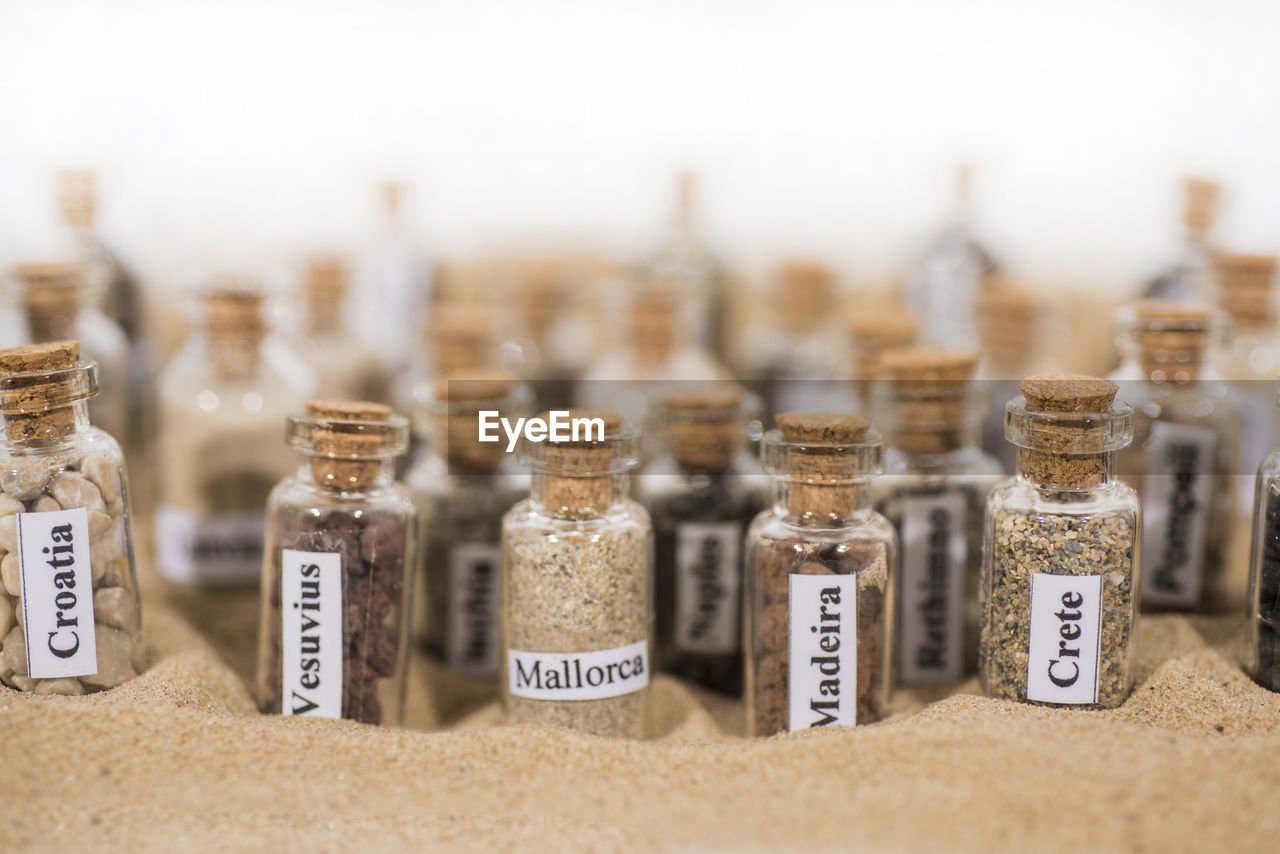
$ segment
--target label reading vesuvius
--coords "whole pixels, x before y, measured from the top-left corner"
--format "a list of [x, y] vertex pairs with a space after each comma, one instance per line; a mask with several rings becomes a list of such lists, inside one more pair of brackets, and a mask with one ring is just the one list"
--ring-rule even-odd
[[958, 491], [936, 495], [907, 497], [903, 499], [902, 546], [902, 566], [898, 663], [901, 682], [909, 684], [960, 680], [963, 674], [964, 626], [964, 595], [967, 541], [966, 496]]
[[342, 617], [343, 612], [341, 555], [337, 553], [320, 553], [283, 549], [281, 578], [282, 662], [282, 714], [287, 715], [305, 715], [340, 719], [342, 710], [343, 648]]
[[797, 730], [834, 724], [852, 725], [856, 723], [857, 690], [856, 607], [856, 575], [811, 575], [791, 574], [789, 578], [789, 729]]
[[61, 511], [18, 513], [17, 523], [22, 615], [29, 677], [38, 679], [72, 677], [94, 674], [98, 671], [87, 509], [77, 508]]
[[561, 701], [594, 700], [620, 696], [641, 690], [649, 685], [649, 674], [647, 641], [640, 641], [623, 647], [591, 652], [564, 654], [521, 651], [512, 649], [508, 651], [508, 677], [511, 695], [527, 699]]
[[157, 562], [161, 572], [171, 580], [188, 583], [232, 584], [255, 581], [260, 575], [264, 542], [264, 516], [259, 512], [234, 512], [199, 514], [183, 509], [167, 505], [156, 509], [156, 536]]
[[742, 532], [737, 522], [683, 523], [677, 527], [675, 558], [675, 604], [674, 647], [680, 651], [701, 654], [731, 654], [739, 648], [739, 626], [740, 596], [739, 561]]
[[446, 657], [451, 667], [462, 673], [479, 676], [491, 676], [497, 672], [499, 661], [498, 646], [501, 546], [485, 543], [463, 543], [454, 546], [450, 553], [450, 605], [446, 643]]
[[1198, 603], [1202, 587], [1208, 516], [1212, 500], [1213, 470], [1216, 441], [1213, 430], [1183, 425], [1155, 423], [1148, 444], [1148, 466], [1144, 479], [1143, 512], [1142, 601], [1150, 604], [1189, 608]]
[[1030, 593], [1030, 631], [1028, 665], [1027, 698], [1034, 701], [1062, 704], [1091, 704], [1097, 701], [1102, 575], [1062, 575], [1032, 573]]

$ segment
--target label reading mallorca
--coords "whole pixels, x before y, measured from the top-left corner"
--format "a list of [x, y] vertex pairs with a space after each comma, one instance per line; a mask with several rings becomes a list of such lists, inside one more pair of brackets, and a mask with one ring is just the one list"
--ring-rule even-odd
[[650, 684], [647, 640], [621, 647], [593, 652], [563, 654], [508, 650], [508, 676], [511, 694], [526, 699], [560, 701], [595, 700], [621, 696], [642, 690]]
[[856, 722], [857, 688], [856, 621], [856, 575], [811, 575], [791, 574], [789, 578], [789, 727], [792, 731], [835, 724], [853, 726]]
[[450, 597], [446, 643], [446, 658], [452, 668], [462, 673], [479, 676], [490, 676], [497, 673], [499, 663], [500, 545], [484, 543], [463, 543], [455, 546], [450, 553]]
[[1198, 602], [1202, 587], [1208, 516], [1212, 501], [1213, 471], [1216, 441], [1214, 432], [1209, 429], [1156, 422], [1152, 427], [1148, 448], [1148, 467], [1144, 479], [1143, 511], [1142, 600], [1149, 604], [1190, 607]]
[[1061, 704], [1091, 704], [1097, 701], [1102, 575], [1061, 575], [1033, 573], [1031, 578], [1030, 627], [1027, 692], [1028, 700]]
[[967, 553], [967, 505], [964, 493], [953, 492], [936, 495], [908, 497], [904, 499], [902, 530], [902, 565], [898, 659], [901, 682], [911, 684], [961, 680], [963, 675], [965, 574]]
[[162, 574], [170, 580], [188, 583], [231, 584], [251, 582], [260, 577], [264, 541], [265, 523], [263, 513], [254, 511], [200, 514], [170, 506], [162, 506], [156, 510], [156, 545], [158, 566]]
[[29, 676], [37, 679], [71, 677], [95, 674], [98, 670], [87, 508], [75, 508], [68, 510], [17, 514], [17, 525], [22, 614]]
[[289, 716], [300, 715], [334, 718], [341, 718], [343, 688], [342, 575], [341, 554], [310, 552], [282, 549], [282, 713]]
[[673, 641], [676, 650], [699, 654], [730, 654], [739, 650], [740, 575], [739, 566], [742, 531], [736, 522], [684, 523], [677, 527], [675, 559], [675, 620]]

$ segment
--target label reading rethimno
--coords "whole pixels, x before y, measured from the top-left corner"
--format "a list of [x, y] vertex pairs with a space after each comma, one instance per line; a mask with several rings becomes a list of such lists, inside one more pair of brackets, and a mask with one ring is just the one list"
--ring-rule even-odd
[[963, 677], [965, 581], [967, 550], [967, 508], [965, 494], [953, 491], [935, 495], [914, 496], [903, 498], [901, 579], [899, 583], [900, 614], [898, 657], [899, 675], [904, 684], [957, 681]]
[[853, 575], [814, 575], [792, 574], [789, 578], [789, 658], [789, 727], [791, 731], [834, 724], [851, 725], [856, 723], [857, 690], [856, 607], [857, 577]]
[[94, 674], [98, 671], [87, 511], [84, 507], [66, 510], [17, 514], [18, 549], [21, 580], [21, 603], [29, 677], [38, 679], [72, 677]]
[[497, 673], [499, 665], [499, 641], [501, 548], [495, 543], [459, 543], [450, 551], [450, 604], [447, 618], [446, 657], [451, 667], [462, 673], [478, 676], [490, 676]]
[[1030, 627], [1027, 692], [1027, 700], [1061, 704], [1091, 704], [1097, 702], [1102, 579], [1101, 575], [1063, 575], [1033, 573], [1031, 578]]
[[341, 718], [343, 692], [342, 571], [340, 554], [311, 552], [283, 549], [281, 581], [282, 657], [282, 713], [289, 716], [300, 715], [334, 718]]

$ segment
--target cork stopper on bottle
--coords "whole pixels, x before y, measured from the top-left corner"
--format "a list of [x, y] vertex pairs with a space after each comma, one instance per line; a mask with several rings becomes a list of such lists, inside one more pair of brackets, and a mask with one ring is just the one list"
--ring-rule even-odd
[[1086, 488], [1100, 484], [1109, 477], [1112, 453], [1131, 439], [1129, 408], [1114, 403], [1119, 386], [1105, 379], [1079, 374], [1042, 374], [1026, 376], [1019, 384], [1026, 404], [1023, 411], [1011, 411], [1006, 420], [1006, 436], [1019, 446], [1018, 466], [1020, 471], [1032, 480], [1043, 485], [1066, 489]]
[[65, 224], [71, 228], [92, 229], [96, 215], [97, 199], [96, 174], [91, 169], [63, 169], [58, 172], [57, 179], [59, 202], [59, 207]]
[[[577, 441], [529, 443], [524, 446], [524, 453], [534, 465], [535, 470], [544, 475], [543, 504], [555, 514], [572, 516], [595, 515], [603, 512], [613, 503], [614, 489], [613, 478], [630, 468], [634, 460], [619, 459], [617, 442], [632, 440], [633, 436], [622, 436], [624, 423], [622, 417], [614, 413], [580, 409], [568, 411], [569, 419], [602, 419], [605, 438], [601, 441]], [[548, 411], [539, 417], [549, 422], [551, 416]]]
[[881, 448], [868, 420], [858, 416], [830, 413], [791, 413], [776, 414], [777, 435], [788, 447], [784, 449], [766, 436], [765, 453], [769, 472], [783, 475], [788, 482], [787, 505], [789, 513], [805, 518], [820, 520], [847, 519], [859, 508], [859, 491], [856, 479], [879, 469], [879, 454], [875, 454], [871, 465], [863, 458], [867, 450]]
[[72, 403], [86, 399], [96, 392], [96, 379], [90, 369], [73, 370], [80, 367], [80, 342], [64, 340], [35, 344], [0, 350], [0, 409], [4, 414], [6, 437], [11, 441], [25, 441], [66, 437], [76, 430], [76, 418]]
[[18, 265], [11, 269], [11, 275], [18, 288], [18, 299], [22, 306], [31, 340], [42, 341], [62, 339], [74, 334], [76, 321], [82, 302], [87, 281], [87, 270], [84, 264], [77, 262], [31, 263]]
[[315, 454], [311, 464], [313, 481], [319, 486], [340, 491], [362, 488], [374, 482], [383, 467], [380, 457], [387, 453], [388, 435], [382, 430], [364, 430], [361, 425], [388, 423], [393, 411], [384, 404], [361, 401], [314, 400], [306, 403], [305, 412], [309, 418], [331, 423], [316, 424], [310, 432], [310, 453]]
[[635, 294], [630, 305], [629, 329], [632, 348], [640, 365], [657, 365], [665, 363], [674, 352], [678, 341], [681, 302], [678, 291], [674, 286], [663, 285], [656, 287], [643, 287]]
[[483, 305], [466, 303], [443, 304], [434, 308], [426, 328], [428, 332], [427, 348], [436, 372], [442, 374], [490, 368], [497, 356], [497, 344], [494, 337], [494, 319], [492, 311]]
[[511, 375], [496, 371], [468, 371], [444, 376], [437, 379], [434, 388], [435, 406], [432, 413], [433, 440], [441, 443], [441, 451], [452, 474], [492, 473], [499, 469], [506, 454], [505, 442], [479, 442], [479, 411], [484, 410], [497, 410], [503, 418], [525, 413], [511, 413], [510, 399], [516, 380]]
[[745, 430], [744, 392], [735, 386], [720, 386], [703, 389], [692, 389], [668, 394], [662, 401], [665, 419], [669, 430], [673, 456], [680, 467], [685, 470], [710, 473], [727, 471], [740, 447]]
[[977, 370], [980, 355], [975, 351], [950, 351], [927, 348], [900, 348], [884, 352], [880, 362], [893, 442], [902, 452], [919, 454], [942, 453], [964, 446], [973, 431], [975, 416], [972, 382]]
[[1145, 376], [1157, 382], [1169, 380], [1182, 383], [1199, 380], [1207, 353], [1213, 341], [1214, 333], [1219, 326], [1215, 309], [1209, 305], [1160, 300], [1147, 300], [1133, 304], [1130, 337], [1137, 350], [1137, 357]]
[[308, 265], [304, 287], [308, 326], [312, 332], [331, 332], [339, 327], [349, 280], [347, 266], [341, 258], [334, 256], [319, 256], [312, 259]]
[[1185, 227], [1193, 233], [1204, 234], [1212, 227], [1221, 187], [1215, 182], [1192, 177], [1188, 177], [1183, 180], [1184, 198], [1183, 220]]
[[775, 295], [776, 307], [787, 328], [792, 332], [801, 333], [811, 331], [820, 325], [823, 319], [829, 315], [834, 299], [835, 276], [829, 268], [818, 262], [796, 259], [783, 264], [776, 275], [777, 289]]
[[868, 397], [869, 383], [880, 378], [880, 355], [886, 350], [914, 344], [919, 333], [919, 321], [915, 313], [900, 309], [875, 309], [861, 308], [850, 316], [848, 325], [854, 348], [855, 373], [858, 380], [862, 382], [861, 389], [864, 399]]
[[1277, 256], [1218, 252], [1213, 254], [1213, 265], [1220, 305], [1240, 326], [1255, 327], [1268, 324], [1274, 316], [1274, 298], [1273, 287], [1277, 263]]
[[262, 317], [262, 309], [265, 299], [263, 294], [238, 277], [220, 277], [201, 296], [208, 347], [208, 356], [215, 371], [224, 378], [250, 377], [256, 370], [261, 342], [266, 333], [266, 324]]

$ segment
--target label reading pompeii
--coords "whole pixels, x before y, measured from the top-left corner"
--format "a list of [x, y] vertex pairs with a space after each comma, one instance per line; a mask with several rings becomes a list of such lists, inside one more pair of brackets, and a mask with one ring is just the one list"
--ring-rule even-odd
[[856, 722], [857, 688], [856, 621], [857, 576], [852, 575], [811, 575], [791, 574], [789, 578], [789, 727], [792, 731], [835, 724], [853, 726]]
[[960, 680], [963, 676], [965, 572], [967, 545], [967, 504], [963, 493], [953, 492], [936, 495], [905, 498], [902, 528], [902, 563], [898, 660], [901, 680], [906, 683], [923, 683]]
[[499, 662], [499, 600], [501, 550], [499, 545], [486, 543], [464, 543], [456, 545], [450, 552], [450, 602], [446, 643], [446, 657], [451, 667], [462, 673], [479, 676], [490, 676], [497, 673]]
[[680, 651], [701, 654], [731, 654], [739, 649], [740, 574], [739, 570], [741, 530], [737, 523], [683, 523], [677, 527], [675, 558], [676, 565], [674, 645]]
[[342, 574], [340, 554], [311, 552], [283, 549], [281, 578], [282, 660], [282, 714], [292, 716], [341, 717], [343, 687]]
[[1148, 444], [1148, 468], [1145, 474], [1143, 504], [1142, 601], [1153, 604], [1190, 607], [1198, 603], [1203, 580], [1204, 552], [1209, 512], [1212, 500], [1213, 469], [1216, 444], [1214, 432], [1204, 428], [1162, 423], [1155, 423]]
[[29, 676], [37, 679], [85, 676], [98, 671], [87, 508], [74, 508], [66, 511], [17, 513], [17, 525], [22, 614]]
[[200, 514], [170, 506], [157, 508], [156, 518], [157, 540], [157, 560], [163, 574], [170, 579], [181, 582], [221, 584], [251, 582], [260, 577], [265, 528], [263, 513], [254, 511]]
[[1102, 575], [1061, 575], [1033, 573], [1031, 579], [1030, 628], [1027, 691], [1027, 700], [1061, 704], [1091, 704], [1097, 701]]
[[592, 652], [564, 654], [531, 652], [512, 649], [508, 651], [508, 676], [511, 694], [525, 699], [559, 701], [595, 700], [621, 696], [642, 690], [649, 685], [649, 669], [647, 641], [641, 641], [622, 647]]

